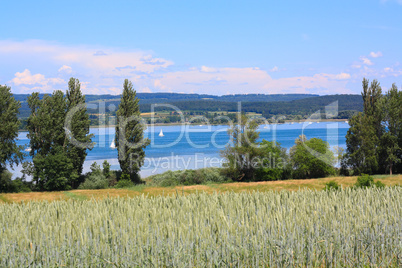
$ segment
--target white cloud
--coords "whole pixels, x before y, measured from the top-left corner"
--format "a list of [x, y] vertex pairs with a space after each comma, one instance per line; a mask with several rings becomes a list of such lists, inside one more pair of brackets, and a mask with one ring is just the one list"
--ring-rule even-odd
[[[22, 42], [6, 41], [0, 41], [0, 61], [4, 55], [22, 59], [27, 65], [15, 71], [25, 70], [15, 73], [15, 77], [10, 77], [13, 84], [13, 91], [20, 92], [36, 91], [51, 92], [59, 86], [64, 90], [67, 86], [65, 79], [67, 74], [73, 73], [82, 81], [82, 90], [87, 94], [117, 94], [121, 93], [124, 78], [130, 79], [138, 92], [191, 92], [212, 94], [241, 93], [320, 93], [344, 93], [351, 92], [346, 88], [351, 75], [347, 73], [339, 73], [331, 74], [317, 73], [311, 76], [285, 77], [274, 79], [270, 76], [269, 72], [285, 70], [276, 66], [268, 72], [257, 67], [235, 68], [218, 68], [209, 66], [191, 67], [186, 69], [170, 68], [174, 62], [162, 58], [153, 56], [150, 52], [142, 51], [123, 51], [113, 48], [82, 46], [69, 46], [43, 41], [26, 41]], [[31, 74], [29, 69], [41, 70], [39, 74]]]
[[342, 74], [335, 75], [335, 78], [339, 80], [343, 80], [350, 79], [351, 77], [351, 75], [346, 73], [340, 73]]
[[279, 71], [279, 68], [276, 66], [274, 67], [271, 69], [270, 68], [270, 72], [275, 72]]
[[58, 72], [62, 73], [71, 74], [72, 72], [72, 68], [70, 66], [64, 65], [62, 67], [58, 69]]
[[364, 56], [361, 56], [360, 59], [363, 63], [363, 64], [371, 66], [371, 65], [375, 65], [374, 64], [371, 60]]
[[22, 86], [27, 89], [27, 86], [32, 86], [31, 88], [35, 91], [47, 92], [51, 92], [53, 91], [52, 87], [56, 85], [65, 84], [64, 80], [60, 78], [47, 78], [42, 74], [36, 74], [32, 75], [30, 71], [26, 69], [22, 72], [17, 72], [16, 71], [15, 76], [11, 81], [11, 83], [17, 86]]
[[382, 57], [383, 56], [382, 52], [378, 51], [379, 52], [372, 52], [370, 53], [370, 57], [375, 58]]

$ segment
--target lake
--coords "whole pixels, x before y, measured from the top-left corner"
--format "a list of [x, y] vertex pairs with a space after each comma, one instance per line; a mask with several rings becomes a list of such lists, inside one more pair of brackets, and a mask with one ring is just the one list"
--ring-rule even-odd
[[[224, 125], [213, 126], [199, 125], [173, 125], [171, 126], [151, 126], [145, 132], [145, 136], [151, 140], [151, 144], [145, 149], [146, 155], [145, 162], [140, 172], [142, 177], [146, 177], [153, 174], [161, 173], [167, 170], [195, 169], [206, 167], [216, 167], [221, 165], [222, 161], [220, 153], [230, 142], [227, 132], [228, 126]], [[312, 123], [303, 123], [268, 125], [261, 125], [258, 129], [260, 133], [260, 140], [264, 139], [271, 141], [276, 140], [284, 147], [288, 149], [293, 146], [296, 138], [303, 134], [309, 139], [315, 137], [328, 141], [331, 147], [338, 146], [345, 148], [346, 144], [345, 138], [349, 125], [344, 122], [314, 122]], [[114, 138], [115, 132], [115, 128], [91, 128], [89, 132], [95, 135], [93, 140], [96, 144], [94, 148], [89, 152], [84, 165], [84, 172], [89, 171], [90, 165], [94, 162], [101, 164], [105, 160], [112, 164], [112, 169], [119, 170], [119, 164], [117, 158], [117, 149], [112, 149], [110, 146]], [[27, 138], [27, 132], [20, 132], [19, 137], [18, 144], [28, 147], [29, 141]], [[21, 176], [20, 167], [16, 167], [13, 172], [15, 177]], [[163, 130], [164, 137], [157, 135]], [[30, 157], [25, 158], [29, 161]]]

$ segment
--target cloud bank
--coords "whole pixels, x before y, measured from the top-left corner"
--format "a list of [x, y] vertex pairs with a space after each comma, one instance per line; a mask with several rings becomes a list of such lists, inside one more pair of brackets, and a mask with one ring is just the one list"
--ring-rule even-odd
[[[327, 73], [316, 73], [311, 75], [284, 77], [273, 77], [269, 74], [287, 70], [276, 67], [266, 70], [256, 67], [228, 67], [198, 66], [178, 66], [171, 60], [155, 56], [153, 52], [137, 50], [124, 50], [116, 48], [77, 45], [73, 46], [38, 40], [19, 41], [0, 41], [0, 61], [17, 62], [8, 67], [6, 76], [0, 77], [0, 84], [10, 84], [14, 93], [29, 93], [34, 91], [51, 92], [56, 89], [66, 89], [68, 79], [73, 76], [82, 82], [84, 94], [120, 94], [124, 78], [130, 79], [138, 92], [175, 92], [198, 93], [221, 95], [225, 94], [256, 93], [274, 94], [283, 93], [309, 93], [324, 94], [351, 93], [348, 82], [353, 78], [351, 73], [343, 71], [331, 74]], [[374, 59], [382, 56], [382, 52], [371, 52], [369, 56], [361, 56], [357, 67], [375, 65], [370, 58]], [[382, 71], [391, 75], [399, 74], [393, 69], [386, 69]]]

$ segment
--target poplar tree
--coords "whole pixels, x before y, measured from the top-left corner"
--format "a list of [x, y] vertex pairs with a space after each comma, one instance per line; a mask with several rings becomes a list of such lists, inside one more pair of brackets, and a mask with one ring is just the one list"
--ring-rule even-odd
[[[69, 124], [68, 133], [72, 136], [68, 136], [65, 145], [68, 157], [70, 158], [74, 166], [74, 170], [70, 177], [70, 182], [72, 187], [75, 188], [79, 177], [83, 169], [83, 165], [87, 155], [87, 149], [90, 150], [93, 148], [92, 140], [93, 134], [89, 134], [90, 125], [90, 121], [85, 104], [85, 97], [81, 92], [79, 79], [70, 78], [68, 85], [68, 89], [66, 93], [67, 111], [67, 115], [66, 120]], [[74, 142], [71, 141], [73, 137]]]
[[139, 100], [136, 96], [136, 92], [133, 87], [132, 83], [126, 78], [123, 84], [123, 91], [120, 104], [116, 113], [117, 116], [115, 142], [118, 152], [118, 158], [123, 177], [129, 177], [132, 181], [138, 183], [140, 182], [139, 171], [144, 162], [145, 154], [144, 150], [149, 143], [148, 139], [144, 138], [144, 133], [145, 127], [142, 123], [139, 105]]
[[21, 147], [16, 145], [16, 140], [18, 136], [19, 123], [18, 116], [19, 110], [21, 106], [20, 102], [15, 100], [11, 92], [11, 88], [6, 86], [0, 86], [0, 175], [6, 168], [6, 163], [9, 163], [12, 168], [13, 165], [17, 165], [21, 162], [23, 155], [21, 152]]

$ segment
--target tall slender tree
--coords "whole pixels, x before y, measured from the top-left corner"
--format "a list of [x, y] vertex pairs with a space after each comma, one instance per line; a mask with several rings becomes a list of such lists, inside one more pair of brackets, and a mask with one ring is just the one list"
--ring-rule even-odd
[[381, 166], [381, 160], [379, 156], [381, 151], [380, 144], [380, 140], [384, 130], [382, 123], [383, 112], [380, 106], [382, 98], [382, 90], [378, 81], [374, 79], [369, 87], [369, 81], [364, 78], [362, 84], [363, 89], [362, 94], [364, 108], [363, 113], [360, 113], [352, 117], [349, 121], [350, 128], [349, 129], [346, 136], [347, 152], [347, 163], [352, 169], [355, 174], [367, 173], [372, 174], [378, 171]]
[[72, 187], [75, 188], [80, 174], [82, 173], [83, 165], [87, 155], [87, 150], [91, 150], [93, 147], [92, 140], [93, 134], [89, 134], [90, 122], [85, 103], [85, 97], [81, 92], [79, 79], [70, 78], [68, 85], [68, 89], [66, 93], [67, 109], [67, 115], [65, 125], [68, 124], [69, 129], [67, 130], [70, 135], [66, 137], [65, 146], [67, 152], [67, 156], [71, 159], [74, 167], [74, 170], [70, 177], [70, 182]]
[[11, 167], [14, 165], [18, 165], [22, 160], [23, 155], [21, 151], [22, 148], [16, 144], [16, 140], [18, 136], [19, 123], [18, 116], [19, 110], [21, 106], [20, 102], [16, 101], [11, 92], [11, 88], [6, 86], [0, 86], [0, 175], [6, 168], [6, 163], [9, 163]]
[[123, 84], [123, 92], [117, 112], [116, 111], [117, 118], [115, 142], [118, 152], [118, 159], [123, 175], [128, 175], [133, 182], [140, 182], [139, 173], [140, 169], [144, 162], [145, 154], [144, 150], [149, 143], [148, 139], [144, 137], [145, 126], [142, 122], [139, 107], [139, 100], [136, 96], [136, 92], [133, 87], [132, 83], [126, 78]]

